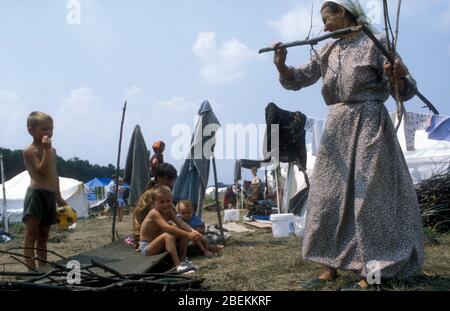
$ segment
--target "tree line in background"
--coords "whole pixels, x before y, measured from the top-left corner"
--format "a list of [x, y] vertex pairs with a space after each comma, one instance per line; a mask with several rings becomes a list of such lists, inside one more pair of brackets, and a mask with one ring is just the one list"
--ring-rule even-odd
[[[76, 157], [66, 160], [58, 156], [57, 159], [58, 176], [76, 179], [81, 181], [86, 182], [94, 178], [105, 178], [110, 177], [117, 171], [114, 165], [110, 164], [106, 167], [95, 164], [91, 164], [86, 160], [82, 160]], [[0, 152], [3, 156], [4, 167], [5, 171], [5, 179], [8, 180], [25, 170], [26, 170], [23, 159], [22, 150], [12, 150], [0, 148]], [[120, 175], [123, 176], [123, 170], [121, 170]]]

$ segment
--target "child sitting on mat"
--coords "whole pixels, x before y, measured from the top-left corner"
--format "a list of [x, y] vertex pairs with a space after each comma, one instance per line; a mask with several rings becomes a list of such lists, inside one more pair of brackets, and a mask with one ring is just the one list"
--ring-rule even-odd
[[[188, 242], [191, 240], [196, 241], [203, 238], [202, 234], [192, 228], [179, 218], [177, 217], [172, 204], [172, 194], [170, 188], [166, 186], [158, 186], [149, 192], [148, 203], [150, 206], [150, 211], [147, 215], [142, 223], [140, 231], [140, 250], [144, 256], [150, 256], [158, 254], [164, 251], [168, 251], [177, 270], [185, 269], [186, 265], [181, 265], [181, 261], [185, 259], [186, 255]], [[169, 222], [173, 222], [176, 226], [170, 224]]]

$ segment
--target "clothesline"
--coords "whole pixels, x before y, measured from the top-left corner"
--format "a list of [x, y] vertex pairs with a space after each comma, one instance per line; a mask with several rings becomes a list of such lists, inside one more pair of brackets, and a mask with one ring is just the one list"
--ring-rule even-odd
[[[429, 114], [412, 112], [406, 112], [404, 120], [404, 132], [407, 151], [415, 151], [415, 136], [417, 131], [422, 130], [426, 131], [428, 134], [428, 139], [442, 141], [450, 141], [450, 116]], [[305, 130], [312, 133], [312, 155], [317, 157], [318, 150], [325, 126], [326, 120], [313, 118], [307, 118], [305, 126]], [[394, 125], [397, 121], [396, 118], [396, 114], [395, 112], [390, 115]]]
[[[404, 131], [406, 146], [407, 151], [415, 151], [415, 136], [417, 131], [421, 130], [425, 130], [428, 134], [428, 139], [432, 140], [445, 141], [450, 141], [450, 116], [428, 114], [412, 112], [406, 112], [404, 120]], [[391, 116], [393, 123], [397, 122], [395, 113], [392, 113]]]

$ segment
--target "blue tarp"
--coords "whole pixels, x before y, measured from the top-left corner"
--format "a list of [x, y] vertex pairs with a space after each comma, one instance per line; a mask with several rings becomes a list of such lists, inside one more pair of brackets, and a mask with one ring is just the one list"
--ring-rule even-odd
[[[102, 187], [106, 186], [110, 183], [112, 179], [110, 178], [95, 178], [85, 183], [85, 186], [88, 188]], [[122, 186], [126, 189], [130, 188], [128, 184], [124, 182]]]
[[[85, 186], [89, 189], [88, 196], [88, 200], [91, 201], [101, 200], [105, 198], [107, 196], [106, 195], [104, 188], [102, 188], [108, 186], [112, 179], [110, 178], [95, 178], [85, 183]], [[129, 189], [129, 185], [125, 183], [123, 183], [124, 190], [125, 189]]]
[[111, 178], [95, 178], [85, 183], [86, 187], [90, 188], [101, 187], [107, 186], [111, 181]]

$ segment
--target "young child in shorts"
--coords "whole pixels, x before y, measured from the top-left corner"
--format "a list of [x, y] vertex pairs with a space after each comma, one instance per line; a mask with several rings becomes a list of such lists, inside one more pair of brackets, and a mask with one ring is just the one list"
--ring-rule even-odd
[[28, 132], [33, 137], [33, 141], [23, 152], [24, 164], [30, 176], [30, 184], [25, 195], [23, 216], [22, 220], [25, 224], [26, 230], [25, 230], [24, 253], [26, 257], [26, 264], [30, 270], [35, 270], [36, 266], [35, 258], [39, 267], [45, 265], [47, 258], [47, 245], [50, 227], [57, 223], [56, 210], [56, 205], [61, 206], [68, 205], [60, 195], [59, 180], [56, 165], [56, 150], [52, 147], [53, 123], [53, 119], [46, 113], [34, 111], [28, 116], [27, 123]]

